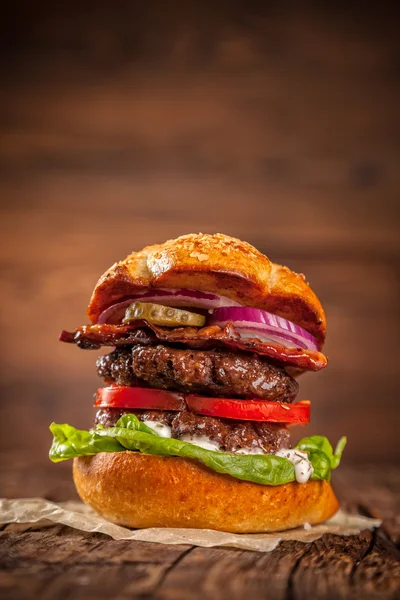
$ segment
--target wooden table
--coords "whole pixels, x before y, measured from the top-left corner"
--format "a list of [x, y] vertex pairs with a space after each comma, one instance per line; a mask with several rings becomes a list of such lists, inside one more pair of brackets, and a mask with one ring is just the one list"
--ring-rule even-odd
[[[357, 468], [341, 467], [335, 474], [334, 486], [345, 508], [383, 519], [383, 525], [379, 530], [350, 537], [327, 535], [313, 543], [283, 542], [272, 554], [221, 548], [206, 549], [190, 546], [169, 546], [142, 542], [114, 541], [101, 534], [89, 534], [46, 522], [35, 525], [7, 525], [0, 533], [0, 597], [12, 600], [36, 599], [51, 600], [150, 598], [180, 600], [199, 598], [256, 600], [260, 598], [285, 599], [375, 599], [400, 598], [400, 556], [397, 547], [400, 537], [400, 520], [396, 516], [400, 495], [400, 474], [394, 465], [365, 465]], [[41, 496], [53, 500], [64, 500], [76, 497], [69, 474], [69, 463], [26, 465], [24, 460], [3, 456], [0, 476], [2, 494], [8, 497]]]

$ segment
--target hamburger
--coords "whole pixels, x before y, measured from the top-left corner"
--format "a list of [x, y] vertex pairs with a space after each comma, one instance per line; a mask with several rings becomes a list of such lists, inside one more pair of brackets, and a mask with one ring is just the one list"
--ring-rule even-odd
[[230, 532], [272, 532], [325, 521], [337, 511], [339, 505], [329, 482], [332, 470], [338, 466], [347, 439], [341, 438], [334, 451], [328, 440], [320, 435], [305, 437], [292, 448], [289, 429], [310, 422], [310, 401], [297, 401], [299, 374], [325, 368], [328, 359], [322, 352], [326, 331], [326, 318], [320, 302], [303, 275], [274, 263], [248, 243], [222, 234], [190, 234], [130, 254], [126, 259], [113, 265], [97, 282], [87, 312], [91, 324], [60, 334], [60, 340], [86, 350], [107, 349], [96, 361], [97, 371], [104, 383], [95, 396], [96, 415], [92, 430], [78, 430], [69, 425], [52, 423], [53, 442], [49, 457], [55, 462], [73, 458], [73, 477], [80, 498], [111, 522], [134, 528], [153, 527], [205, 528]]

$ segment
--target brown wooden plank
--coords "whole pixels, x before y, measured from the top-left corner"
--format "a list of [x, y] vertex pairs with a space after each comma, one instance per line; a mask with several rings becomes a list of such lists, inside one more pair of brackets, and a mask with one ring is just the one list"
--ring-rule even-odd
[[399, 509], [400, 505], [400, 472], [394, 464], [391, 468], [386, 464], [376, 465], [361, 465], [350, 468], [344, 465], [334, 473], [333, 484], [340, 501], [345, 509], [372, 517], [381, 519], [383, 523], [382, 529], [384, 534], [391, 539], [394, 544], [398, 546], [400, 541]]
[[374, 534], [371, 544], [360, 563], [355, 565], [350, 578], [356, 592], [363, 588], [366, 598], [378, 598], [380, 597], [397, 599], [400, 595], [400, 569], [399, 552], [387, 541], [383, 535], [378, 532]]
[[115, 597], [140, 597], [151, 594], [154, 598], [171, 599], [210, 597], [220, 599], [231, 597], [236, 600], [248, 596], [256, 599], [265, 597], [282, 598], [396, 598], [400, 588], [400, 568], [399, 556], [392, 545], [379, 536], [369, 533], [348, 538], [326, 535], [312, 544], [285, 542], [272, 553], [266, 554], [224, 549], [205, 549], [186, 547], [172, 547], [153, 544], [105, 541], [102, 536], [77, 533], [72, 535], [54, 527], [54, 531], [35, 534], [2, 533], [0, 537], [5, 556], [1, 561], [0, 586], [9, 598], [78, 598], [82, 597], [105, 598], [111, 594]]
[[292, 542], [286, 542], [280, 545], [272, 554], [261, 554], [237, 550], [231, 550], [213, 549], [207, 552], [197, 548], [183, 558], [167, 575], [162, 585], [154, 596], [164, 600], [178, 600], [199, 598], [199, 589], [209, 597], [219, 600], [226, 598], [237, 600], [246, 597], [257, 598], [264, 598], [266, 594], [275, 599], [285, 598], [287, 593], [290, 574], [300, 558], [307, 550], [308, 545]]
[[[181, 553], [186, 550], [187, 546], [171, 546], [138, 542], [133, 543], [122, 540], [118, 541], [101, 534], [88, 534], [65, 526], [53, 524], [47, 528], [36, 526], [29, 527], [24, 531], [15, 531], [15, 525], [9, 525], [2, 535], [2, 546], [1, 553], [2, 564], [6, 564], [8, 559], [6, 551], [7, 541], [12, 539], [13, 550], [22, 562], [34, 559], [44, 563], [53, 563], [72, 564], [76, 562], [93, 564], [98, 559], [106, 563], [121, 562], [166, 562], [172, 564]], [[154, 552], [155, 548], [157, 552], [155, 556]]]
[[[292, 578], [293, 598], [304, 599], [314, 595], [319, 598], [380, 598], [396, 598], [400, 588], [399, 556], [393, 547], [383, 550], [374, 533], [369, 532], [363, 535], [346, 538], [328, 535], [314, 542], [307, 553], [302, 557]], [[372, 553], [375, 557], [379, 556], [379, 560], [371, 561], [368, 557]], [[320, 573], [322, 577], [316, 577], [316, 573]]]
[[151, 591], [163, 577], [165, 572], [189, 549], [184, 546], [166, 546], [155, 544], [121, 542], [112, 540], [101, 534], [86, 534], [66, 527], [54, 526], [34, 531], [17, 532], [12, 525], [0, 534], [0, 591], [8, 598], [74, 598], [85, 597], [89, 590], [92, 597], [100, 598], [113, 597], [125, 588], [134, 589], [136, 596]]

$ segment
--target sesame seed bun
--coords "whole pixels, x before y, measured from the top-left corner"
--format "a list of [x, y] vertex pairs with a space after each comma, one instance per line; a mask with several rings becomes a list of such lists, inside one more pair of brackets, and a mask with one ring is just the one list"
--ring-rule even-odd
[[324, 342], [326, 330], [326, 319], [321, 303], [303, 276], [292, 271], [288, 268], [274, 263], [247, 242], [221, 234], [188, 234], [162, 244], [149, 246], [138, 252], [133, 252], [124, 260], [113, 265], [99, 280], [94, 290], [88, 309], [88, 316], [94, 324], [102, 312], [114, 303], [151, 288], [181, 288], [212, 292], [229, 298], [243, 305], [262, 309], [283, 317], [301, 326], [315, 337], [320, 350]]

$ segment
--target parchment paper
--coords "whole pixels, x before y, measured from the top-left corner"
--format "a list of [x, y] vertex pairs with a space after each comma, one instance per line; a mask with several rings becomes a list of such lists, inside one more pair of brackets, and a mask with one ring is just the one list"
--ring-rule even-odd
[[0, 524], [15, 523], [35, 523], [44, 519], [72, 527], [87, 532], [99, 532], [107, 535], [116, 540], [136, 540], [166, 544], [189, 544], [203, 547], [226, 546], [262, 552], [268, 552], [274, 550], [282, 540], [292, 540], [304, 542], [310, 542], [319, 538], [325, 533], [331, 533], [345, 536], [358, 534], [362, 530], [375, 528], [382, 524], [380, 520], [367, 518], [362, 516], [348, 514], [341, 510], [331, 519], [324, 524], [315, 526], [306, 525], [303, 527], [282, 532], [266, 534], [233, 534], [205, 529], [153, 528], [133, 530], [113, 524], [103, 519], [89, 507], [80, 502], [73, 502], [55, 503], [39, 498], [30, 498], [26, 499], [0, 499]]

